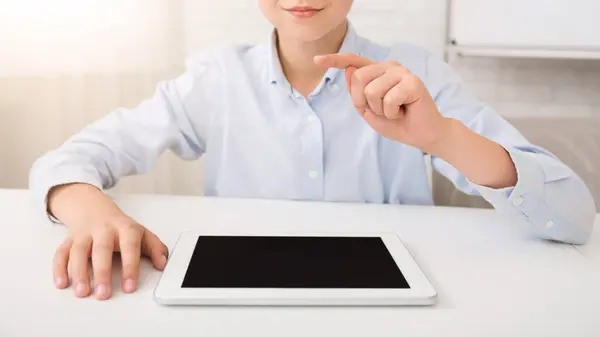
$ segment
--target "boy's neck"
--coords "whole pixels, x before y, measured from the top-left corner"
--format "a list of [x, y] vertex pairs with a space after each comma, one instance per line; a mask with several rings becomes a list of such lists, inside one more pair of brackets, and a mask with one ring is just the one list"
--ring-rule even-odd
[[319, 83], [327, 70], [314, 64], [314, 56], [338, 52], [344, 40], [348, 26], [348, 21], [336, 28], [331, 32], [318, 40], [308, 42], [299, 40], [282, 38], [278, 35], [277, 38], [277, 47], [283, 72], [291, 86], [301, 93], [303, 96], [307, 97]]

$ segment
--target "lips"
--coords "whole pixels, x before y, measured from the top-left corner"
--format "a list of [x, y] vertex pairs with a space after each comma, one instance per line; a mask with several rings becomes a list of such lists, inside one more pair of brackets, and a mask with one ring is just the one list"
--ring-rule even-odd
[[294, 16], [298, 18], [311, 18], [318, 14], [322, 9], [315, 8], [311, 7], [303, 7], [297, 6], [299, 7], [295, 7], [285, 10], [287, 11]]

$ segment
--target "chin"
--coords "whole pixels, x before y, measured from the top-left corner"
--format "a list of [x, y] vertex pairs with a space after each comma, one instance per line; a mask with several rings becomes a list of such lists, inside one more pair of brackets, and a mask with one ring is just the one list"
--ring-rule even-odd
[[317, 24], [304, 23], [302, 24], [292, 23], [288, 23], [277, 28], [280, 35], [289, 38], [300, 41], [307, 42], [317, 41], [325, 36], [335, 30], [336, 26]]
[[279, 30], [279, 34], [287, 38], [305, 42], [309, 42], [316, 41], [324, 37], [327, 33], [327, 31], [311, 29], [303, 29], [299, 29], [289, 30]]

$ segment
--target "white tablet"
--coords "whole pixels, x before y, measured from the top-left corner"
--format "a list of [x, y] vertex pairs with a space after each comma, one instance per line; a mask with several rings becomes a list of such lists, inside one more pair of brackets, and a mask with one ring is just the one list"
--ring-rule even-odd
[[435, 303], [437, 293], [399, 238], [395, 235], [334, 235], [330, 234], [276, 235], [205, 235], [191, 232], [181, 233], [154, 293], [155, 301], [164, 305], [264, 305], [333, 306], [337, 305], [360, 306], [430, 305]]

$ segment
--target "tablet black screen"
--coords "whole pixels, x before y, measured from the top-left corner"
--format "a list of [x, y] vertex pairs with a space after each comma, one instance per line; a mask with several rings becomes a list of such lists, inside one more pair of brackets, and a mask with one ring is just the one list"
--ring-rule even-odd
[[197, 243], [182, 285], [183, 288], [359, 288], [409, 288], [409, 285], [380, 238], [364, 237], [258, 237], [220, 236], [201, 236]]

